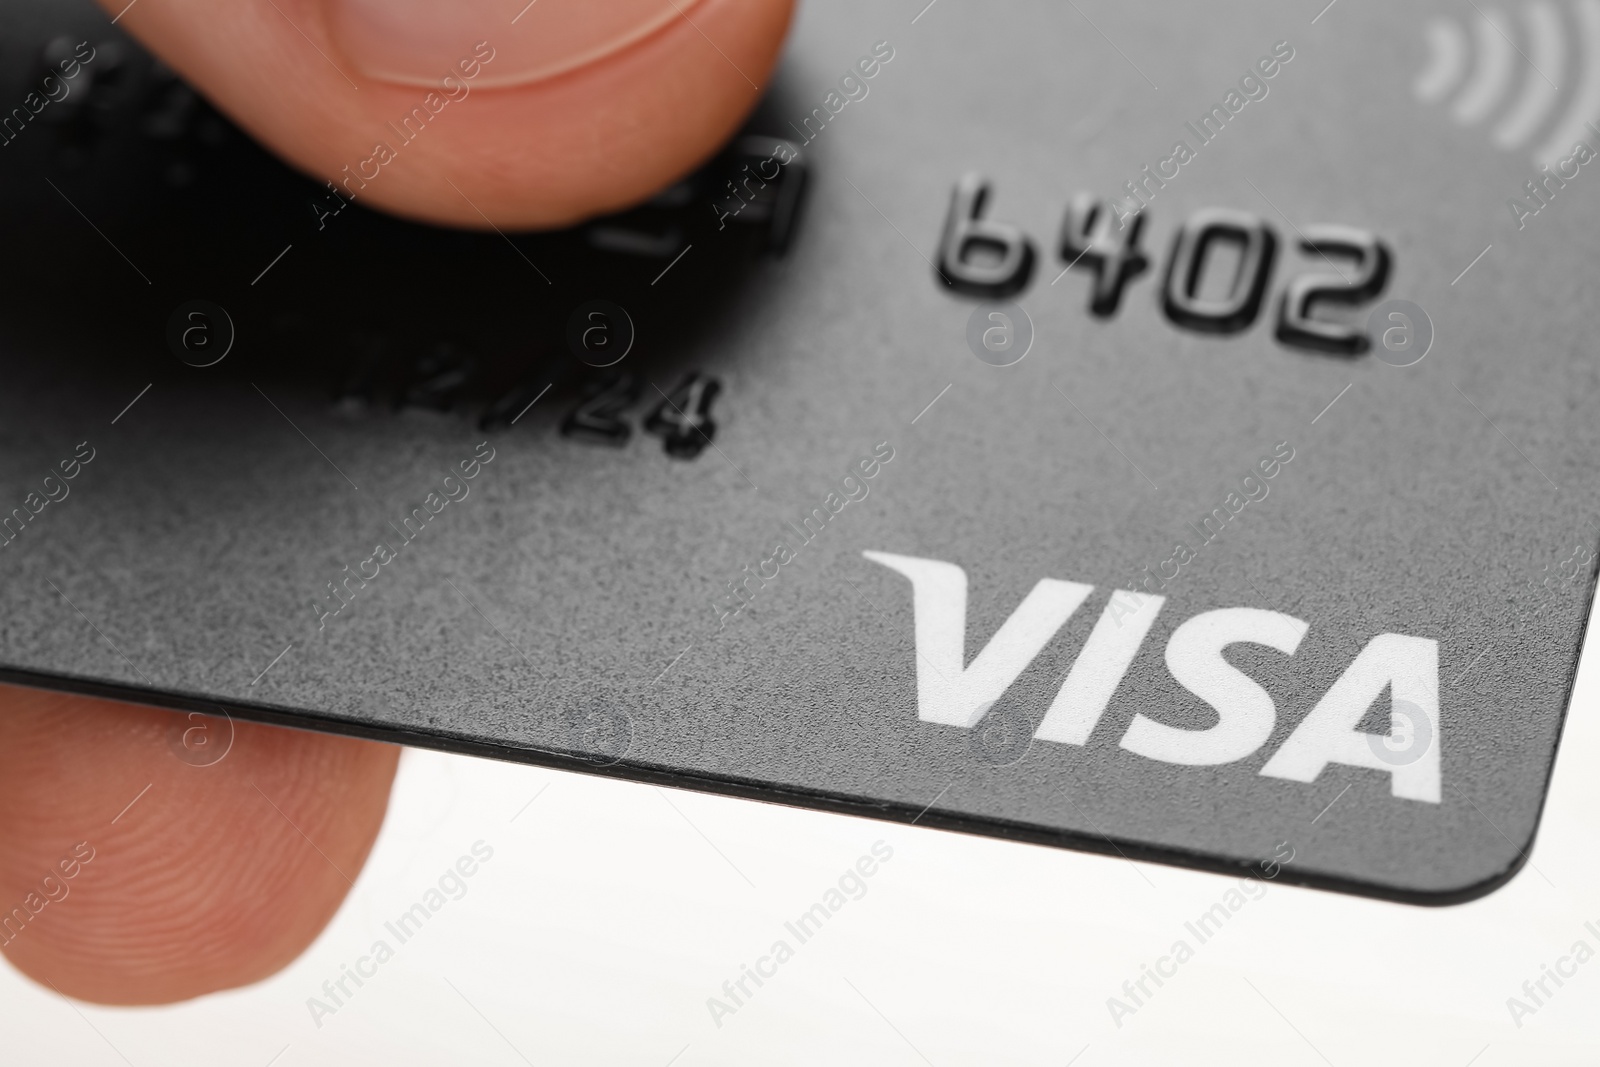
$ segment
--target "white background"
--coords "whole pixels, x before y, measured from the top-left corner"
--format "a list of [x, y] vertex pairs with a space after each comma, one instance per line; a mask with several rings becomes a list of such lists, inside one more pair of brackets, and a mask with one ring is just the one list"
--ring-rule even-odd
[[[129, 1065], [636, 1064], [645, 1067], [770, 1064], [966, 1065], [1271, 1063], [1277, 1065], [1421, 1064], [1448, 1067], [1600, 1063], [1600, 960], [1589, 961], [1544, 1007], [1515, 1027], [1505, 1001], [1582, 938], [1600, 950], [1583, 921], [1600, 922], [1600, 723], [1600, 666], [1585, 657], [1539, 839], [1527, 868], [1505, 888], [1470, 905], [1428, 910], [1272, 884], [1203, 946], [1184, 930], [1235, 883], [1220, 876], [419, 751], [405, 754], [388, 819], [370, 862], [331, 927], [295, 965], [263, 984], [168, 1008], [108, 1009], [75, 1004], [0, 968], [0, 1059], [7, 1064]], [[383, 923], [404, 911], [481, 838], [495, 853], [441, 911], [319, 1028], [306, 1002], [385, 934]], [[734, 1014], [714, 1023], [706, 1001], [787, 933], [785, 929], [880, 839], [895, 852], [850, 902]], [[1116, 1027], [1106, 1002], [1182, 936], [1197, 951], [1141, 1008]]]

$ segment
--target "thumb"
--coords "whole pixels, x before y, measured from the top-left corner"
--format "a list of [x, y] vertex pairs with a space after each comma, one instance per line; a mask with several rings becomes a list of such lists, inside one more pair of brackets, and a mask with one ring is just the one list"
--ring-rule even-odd
[[368, 204], [417, 219], [451, 225], [538, 228], [561, 226], [636, 203], [705, 161], [754, 106], [774, 64], [791, 14], [792, 0], [239, 0], [134, 0], [102, 0], [132, 32], [242, 126], [297, 166]]

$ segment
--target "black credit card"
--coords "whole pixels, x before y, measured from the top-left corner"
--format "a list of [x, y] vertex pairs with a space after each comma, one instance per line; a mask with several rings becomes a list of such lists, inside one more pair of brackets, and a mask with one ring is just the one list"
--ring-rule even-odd
[[701, 171], [632, 211], [553, 234], [460, 233], [393, 220], [276, 162], [85, 3], [7, 5], [0, 186], [5, 198], [0, 414], [0, 673], [9, 680], [1221, 871], [1263, 870], [1306, 884], [1427, 904], [1478, 897], [1516, 873], [1536, 831], [1594, 587], [1598, 369], [1588, 332], [1600, 141], [1579, 35], [1587, 7], [1559, 8], [1562, 34], [1479, 33], [1474, 9], [1417, 5], [894, 3], [809, 0], [779, 73], [747, 128]]

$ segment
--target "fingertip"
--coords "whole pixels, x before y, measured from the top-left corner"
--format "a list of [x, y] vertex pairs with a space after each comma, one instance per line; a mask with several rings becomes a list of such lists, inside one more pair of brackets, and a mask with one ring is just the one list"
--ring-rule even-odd
[[599, 7], [584, 0], [540, 0], [532, 6], [506, 0], [256, 0], [220, 6], [200, 0], [144, 0], [122, 22], [243, 126], [305, 171], [333, 184], [347, 198], [423, 221], [476, 228], [551, 228], [638, 203], [707, 160], [749, 114], [775, 65], [792, 13], [793, 0], [623, 0]]
[[[260, 980], [287, 965], [320, 933], [347, 895], [380, 829], [399, 750], [359, 740], [0, 686], [0, 944], [18, 970], [68, 996], [112, 1005], [174, 1002]], [[213, 747], [197, 758], [196, 729], [214, 731]]]

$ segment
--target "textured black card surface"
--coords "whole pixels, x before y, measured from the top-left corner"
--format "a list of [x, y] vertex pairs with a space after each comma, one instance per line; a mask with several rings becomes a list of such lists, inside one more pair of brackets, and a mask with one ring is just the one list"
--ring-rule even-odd
[[[1535, 833], [1593, 591], [1597, 372], [1585, 321], [1594, 269], [1596, 101], [1576, 73], [1544, 90], [1538, 59], [1486, 60], [1470, 7], [1226, 4], [859, 4], [814, 0], [800, 14], [781, 73], [746, 130], [708, 167], [639, 209], [553, 235], [458, 234], [391, 220], [274, 162], [90, 9], [47, 3], [7, 9], [0, 185], [6, 207], [0, 407], [0, 659], [7, 679], [1233, 872], [1290, 854], [1284, 878], [1426, 904], [1480, 896], [1516, 872]], [[1570, 48], [1567, 72], [1586, 64], [1574, 7]]]

